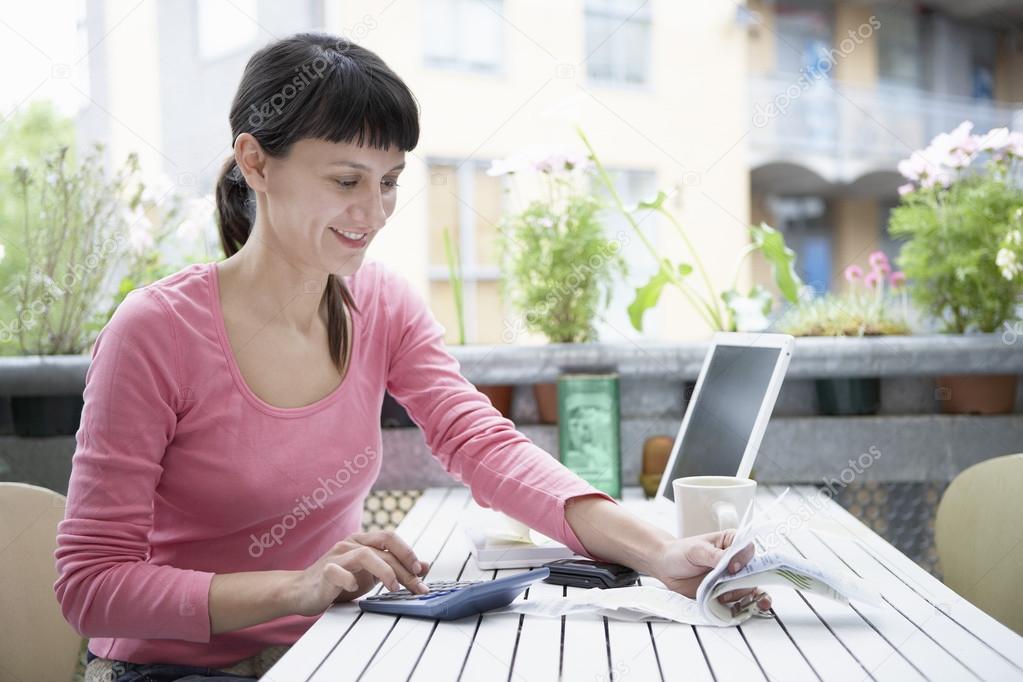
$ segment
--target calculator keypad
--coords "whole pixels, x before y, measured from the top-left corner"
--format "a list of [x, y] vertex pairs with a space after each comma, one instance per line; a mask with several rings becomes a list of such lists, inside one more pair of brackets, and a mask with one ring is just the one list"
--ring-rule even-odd
[[433, 581], [425, 583], [430, 591], [425, 594], [415, 594], [406, 589], [387, 592], [372, 596], [366, 599], [378, 601], [429, 600], [453, 592], [461, 588], [485, 582], [484, 580], [468, 580], [464, 581]]

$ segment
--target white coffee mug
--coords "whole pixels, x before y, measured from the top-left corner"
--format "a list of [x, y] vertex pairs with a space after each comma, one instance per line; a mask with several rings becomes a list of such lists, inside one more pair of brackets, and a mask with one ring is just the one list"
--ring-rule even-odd
[[753, 503], [756, 489], [756, 481], [732, 476], [692, 476], [672, 480], [676, 508], [678, 536], [683, 537], [713, 532], [737, 527]]

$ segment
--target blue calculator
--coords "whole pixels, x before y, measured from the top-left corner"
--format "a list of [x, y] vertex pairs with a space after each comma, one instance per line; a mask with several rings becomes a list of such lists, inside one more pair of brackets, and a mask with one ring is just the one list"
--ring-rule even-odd
[[396, 615], [411, 616], [443, 620], [452, 620], [481, 613], [488, 610], [507, 606], [532, 583], [547, 578], [550, 572], [548, 568], [541, 568], [492, 580], [436, 581], [425, 583], [430, 591], [425, 594], [415, 594], [406, 589], [385, 592], [359, 600], [360, 608], [365, 611]]

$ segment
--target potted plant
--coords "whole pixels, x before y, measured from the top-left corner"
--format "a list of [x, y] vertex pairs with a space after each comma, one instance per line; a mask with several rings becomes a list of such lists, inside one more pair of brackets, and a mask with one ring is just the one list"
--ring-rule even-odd
[[[512, 158], [494, 163], [487, 174], [494, 175], [529, 174], [539, 181], [541, 193], [517, 212], [506, 214], [498, 230], [504, 295], [519, 316], [512, 328], [543, 334], [550, 343], [588, 343], [597, 339], [595, 320], [610, 301], [614, 277], [626, 271], [620, 242], [607, 236], [599, 217], [603, 204], [588, 191], [592, 169], [583, 155], [564, 150], [531, 148]], [[548, 423], [557, 422], [557, 384], [537, 384], [534, 389], [541, 420]]]
[[[831, 293], [802, 300], [780, 319], [778, 325], [779, 330], [796, 336], [834, 336], [857, 337], [907, 334], [910, 330], [907, 323], [908, 305], [904, 272], [893, 271], [886, 255], [879, 250], [869, 256], [871, 271], [865, 275], [860, 267], [851, 265], [845, 269], [844, 276], [850, 286], [845, 293]], [[876, 377], [839, 378], [815, 379], [815, 387], [820, 412], [826, 416], [875, 414], [880, 406], [880, 379]]]
[[[587, 149], [598, 179], [606, 189], [618, 210], [660, 267], [645, 285], [637, 289], [635, 298], [628, 308], [631, 323], [637, 331], [641, 331], [643, 314], [658, 303], [664, 285], [676, 286], [713, 331], [761, 331], [769, 325], [768, 315], [774, 306], [773, 295], [761, 285], [754, 285], [746, 294], [738, 291], [738, 281], [745, 259], [757, 251], [765, 258], [771, 267], [776, 285], [786, 301], [796, 302], [802, 283], [794, 268], [795, 253], [785, 245], [783, 234], [764, 223], [749, 227], [750, 242], [739, 254], [729, 288], [719, 292], [687, 233], [677, 218], [665, 205], [669, 195], [662, 189], [653, 199], [630, 206], [625, 205], [615, 187], [613, 180], [599, 159], [592, 144], [581, 128], [577, 127], [577, 132]], [[665, 256], [641, 229], [637, 212], [654, 210], [667, 219], [688, 249], [688, 261], [678, 260]], [[698, 284], [693, 282], [694, 276], [701, 280]]]
[[[15, 224], [20, 237], [16, 245], [25, 262], [23, 267], [7, 273], [3, 291], [13, 303], [13, 317], [0, 331], [0, 343], [14, 347], [20, 355], [33, 356], [44, 372], [47, 356], [88, 353], [97, 334], [109, 318], [111, 301], [120, 297], [117, 276], [132, 277], [152, 264], [151, 251], [175, 227], [176, 201], [156, 202], [140, 180], [137, 158], [131, 154], [122, 168], [107, 176], [100, 162], [102, 147], [97, 145], [79, 161], [73, 160], [68, 147], [61, 147], [32, 166], [23, 162], [14, 167], [13, 191], [18, 207]], [[23, 436], [73, 435], [78, 429], [82, 405], [82, 395], [13, 395], [11, 403], [15, 434]]]
[[[892, 235], [906, 240], [898, 261], [910, 280], [912, 295], [916, 303], [936, 321], [944, 333], [994, 333], [1015, 316], [1023, 291], [1023, 192], [1018, 183], [1019, 158], [1023, 158], [1023, 133], [997, 128], [982, 136], [972, 134], [972, 123], [966, 121], [950, 133], [939, 134], [926, 149], [916, 152], [899, 164], [899, 171], [910, 181], [900, 189], [901, 204], [892, 211], [889, 228]], [[983, 413], [987, 414], [1012, 412], [1015, 400], [1017, 377], [1010, 375], [939, 377], [937, 395], [945, 412]]]

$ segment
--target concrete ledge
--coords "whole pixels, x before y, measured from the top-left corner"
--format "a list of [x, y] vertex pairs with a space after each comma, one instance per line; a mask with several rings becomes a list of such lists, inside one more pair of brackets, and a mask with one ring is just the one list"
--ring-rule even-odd
[[[792, 379], [839, 377], [907, 377], [946, 374], [1023, 374], [1023, 339], [1014, 344], [1007, 343], [1000, 334], [982, 335], [927, 335], [860, 338], [815, 337], [797, 339], [788, 375]], [[563, 368], [598, 367], [615, 368], [622, 376], [692, 381], [697, 377], [709, 342], [687, 342], [683, 343], [596, 344], [551, 344], [542, 346], [482, 345], [452, 346], [448, 349], [459, 360], [463, 374], [475, 384], [529, 384], [555, 380]], [[0, 396], [81, 394], [90, 356], [34, 356], [0, 357]]]

